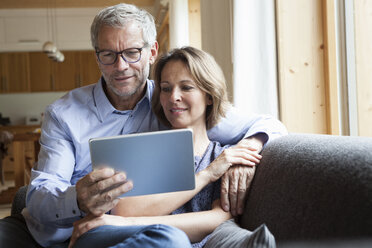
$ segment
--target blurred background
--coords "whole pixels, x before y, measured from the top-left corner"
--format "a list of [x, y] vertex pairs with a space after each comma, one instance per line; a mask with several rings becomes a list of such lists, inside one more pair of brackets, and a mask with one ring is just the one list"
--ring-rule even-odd
[[[9, 146], [3, 159], [1, 168], [7, 182], [14, 186], [14, 179], [20, 184], [27, 183], [29, 169], [36, 160], [35, 152], [38, 148], [38, 135], [44, 108], [71, 89], [97, 82], [100, 76], [89, 35], [90, 25], [96, 13], [104, 7], [122, 2], [131, 3], [147, 10], [155, 17], [161, 54], [173, 48], [188, 45], [203, 49], [213, 55], [222, 68], [228, 83], [229, 97], [236, 107], [246, 114], [253, 112], [269, 114], [279, 118], [287, 127], [290, 132], [367, 136], [372, 136], [372, 1], [352, 0], [134, 0], [130, 1], [102, 0], [1, 0], [0, 8], [0, 131], [8, 131], [15, 135], [14, 142]], [[11, 194], [5, 196], [3, 191], [0, 199], [10, 199]], [[14, 170], [25, 170], [20, 176]], [[11, 186], [2, 185], [6, 190]]]

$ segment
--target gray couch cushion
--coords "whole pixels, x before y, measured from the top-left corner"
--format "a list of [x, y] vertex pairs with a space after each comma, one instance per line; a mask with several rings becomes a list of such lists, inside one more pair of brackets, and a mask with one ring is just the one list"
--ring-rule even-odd
[[20, 214], [25, 207], [26, 203], [26, 196], [28, 188], [28, 186], [26, 185], [21, 187], [20, 187], [16, 193], [13, 199], [11, 210], [11, 215], [13, 215]]
[[242, 228], [237, 225], [233, 219], [224, 222], [220, 225], [213, 231], [204, 247], [205, 248], [232, 248], [230, 247], [239, 248], [248, 248], [252, 247], [259, 248], [276, 248], [275, 239], [268, 229], [264, 224], [259, 227], [252, 232]]
[[261, 163], [258, 167], [247, 198], [245, 212], [239, 221], [242, 227], [252, 230], [265, 223], [273, 234], [277, 242], [291, 240], [372, 237], [372, 138], [360, 137], [347, 137], [324, 135], [292, 134], [272, 141], [265, 149]]

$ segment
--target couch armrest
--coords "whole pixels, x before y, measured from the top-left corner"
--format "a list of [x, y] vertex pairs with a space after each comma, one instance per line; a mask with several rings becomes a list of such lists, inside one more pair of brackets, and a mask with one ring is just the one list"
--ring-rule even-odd
[[278, 241], [341, 238], [372, 237], [372, 138], [306, 134], [291, 134], [272, 141], [263, 152], [263, 157], [258, 167], [247, 198], [245, 212], [239, 220], [242, 227], [252, 230], [265, 223]]

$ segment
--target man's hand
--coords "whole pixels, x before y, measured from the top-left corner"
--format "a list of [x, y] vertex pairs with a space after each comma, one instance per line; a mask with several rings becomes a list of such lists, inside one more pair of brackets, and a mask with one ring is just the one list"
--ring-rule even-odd
[[90, 213], [94, 216], [100, 216], [115, 207], [119, 201], [118, 197], [132, 189], [133, 185], [131, 181], [126, 181], [126, 174], [122, 172], [116, 173], [113, 169], [107, 168], [102, 168], [104, 169], [95, 170], [82, 178], [77, 182], [76, 187], [78, 205], [81, 210], [88, 214]]
[[[221, 207], [226, 211], [230, 211], [233, 216], [241, 215], [243, 212], [246, 192], [249, 187], [254, 175], [255, 171], [255, 167], [239, 166], [232, 166], [223, 176], [221, 182]], [[261, 157], [259, 154], [262, 150], [265, 139], [265, 134], [259, 134], [242, 140], [234, 147], [237, 147], [251, 151], [253, 151], [257, 154], [256, 158]], [[254, 162], [257, 164], [257, 161], [251, 161]]]
[[246, 193], [253, 179], [256, 167], [241, 166], [237, 165], [230, 168], [223, 176], [221, 180], [221, 206], [226, 212], [230, 211], [233, 216], [235, 216], [243, 214]]

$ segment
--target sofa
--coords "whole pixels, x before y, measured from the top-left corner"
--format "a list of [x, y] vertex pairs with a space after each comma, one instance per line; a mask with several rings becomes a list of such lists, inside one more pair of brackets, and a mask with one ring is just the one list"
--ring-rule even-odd
[[[241, 227], [253, 231], [264, 224], [275, 238], [278, 247], [372, 247], [372, 138], [310, 134], [289, 134], [289, 135], [278, 138], [267, 144], [262, 154], [263, 158], [257, 167], [256, 172], [246, 199], [245, 212], [236, 221]], [[16, 197], [11, 213], [19, 212], [24, 206], [24, 199], [25, 189], [23, 188]]]
[[262, 153], [261, 163], [257, 167], [256, 172], [246, 199], [245, 212], [238, 220], [240, 226], [249, 230], [254, 230], [262, 224], [266, 225], [275, 238], [278, 247], [372, 247], [372, 138], [313, 134], [301, 134], [297, 133], [278, 138], [267, 145]]

